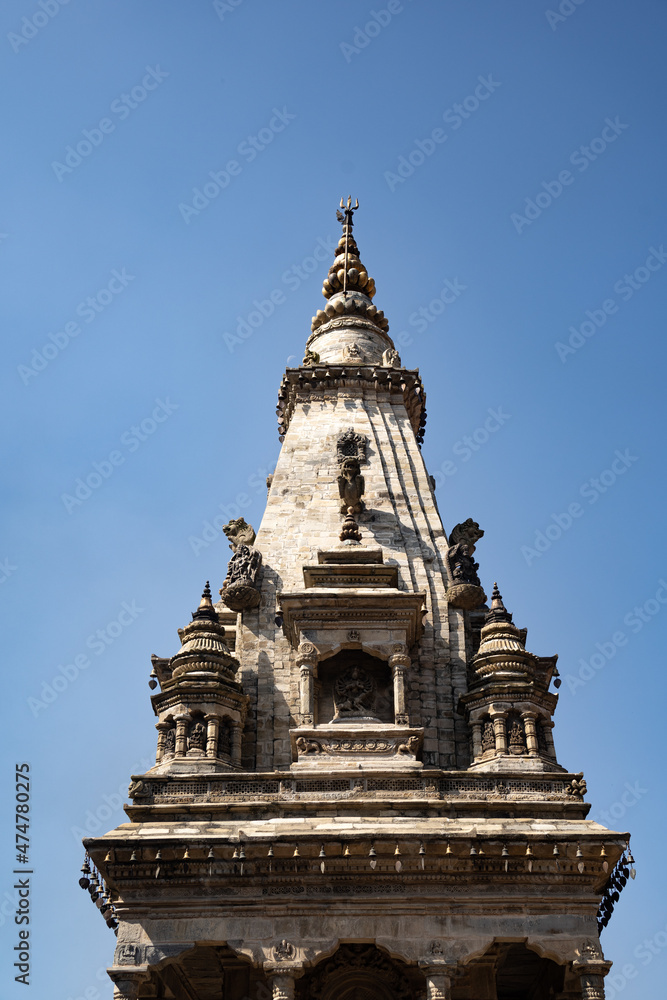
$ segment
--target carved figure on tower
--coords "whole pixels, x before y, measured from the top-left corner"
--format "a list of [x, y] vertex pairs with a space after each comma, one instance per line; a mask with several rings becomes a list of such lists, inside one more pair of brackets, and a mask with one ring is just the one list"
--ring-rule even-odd
[[255, 539], [254, 529], [245, 522], [244, 518], [238, 518], [230, 522], [222, 528], [230, 542], [233, 554], [228, 565], [227, 575], [220, 593], [222, 601], [232, 610], [239, 611], [258, 606], [260, 598], [259, 578], [262, 560], [262, 554], [252, 546]]
[[345, 515], [350, 507], [354, 513], [359, 513], [366, 509], [362, 499], [365, 489], [365, 478], [361, 475], [359, 461], [355, 458], [349, 457], [344, 459], [338, 479], [339, 493], [342, 502], [340, 512]]

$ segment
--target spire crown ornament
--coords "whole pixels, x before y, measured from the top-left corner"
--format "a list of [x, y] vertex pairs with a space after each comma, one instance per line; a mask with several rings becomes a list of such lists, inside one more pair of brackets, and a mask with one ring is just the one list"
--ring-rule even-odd
[[[359, 207], [358, 198], [353, 205], [349, 196], [346, 204], [342, 198], [337, 215], [338, 221], [342, 223], [343, 231], [335, 252], [335, 257], [321, 289], [328, 304], [314, 315], [311, 326], [312, 334], [308, 341], [305, 364], [314, 364], [313, 357], [323, 362], [380, 363], [386, 350], [396, 351], [388, 335], [389, 324], [383, 312], [374, 305], [375, 283], [360, 258], [359, 249], [353, 234], [353, 214]], [[318, 335], [335, 330], [346, 331], [347, 337], [337, 338], [338, 352], [324, 352], [320, 348], [329, 346], [328, 341], [321, 343]], [[350, 339], [350, 331], [357, 335]]]

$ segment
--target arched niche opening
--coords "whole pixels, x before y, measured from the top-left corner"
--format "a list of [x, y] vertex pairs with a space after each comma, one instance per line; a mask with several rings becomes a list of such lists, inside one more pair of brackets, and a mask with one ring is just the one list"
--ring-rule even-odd
[[574, 989], [573, 997], [578, 995], [576, 991], [579, 985], [567, 971], [565, 967], [545, 957], [541, 957], [522, 942], [495, 942], [484, 955], [464, 966], [454, 980], [452, 1000], [539, 1000], [553, 1000], [566, 989]]
[[316, 717], [319, 724], [339, 723], [348, 725], [358, 723], [381, 722], [390, 724], [394, 722], [393, 687], [391, 673], [388, 663], [360, 649], [344, 649], [333, 656], [320, 662], [318, 669], [318, 682], [316, 690]]
[[334, 954], [313, 967], [296, 984], [295, 1000], [392, 1000], [413, 1000], [425, 992], [425, 978], [417, 967], [395, 960], [372, 944], [342, 944]]

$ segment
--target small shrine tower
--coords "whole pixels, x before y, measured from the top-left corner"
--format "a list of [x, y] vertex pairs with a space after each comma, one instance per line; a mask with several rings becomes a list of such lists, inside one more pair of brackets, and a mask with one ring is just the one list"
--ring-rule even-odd
[[338, 213], [343, 232], [322, 290], [327, 304], [314, 315], [302, 366], [286, 369], [278, 395], [280, 453], [258, 534], [241, 518], [224, 527], [233, 553], [215, 605], [208, 584], [173, 657], [154, 657], [150, 684], [157, 731], [155, 767], [132, 778], [127, 823], [86, 843], [82, 881], [118, 937], [110, 975], [120, 1000], [603, 1000], [607, 962], [598, 939], [632, 867], [627, 835], [587, 820], [586, 781], [560, 764], [552, 735], [558, 675], [555, 659], [528, 652], [526, 630], [514, 625], [496, 584], [488, 606], [473, 553], [484, 532], [472, 518], [460, 520], [446, 536], [420, 448], [427, 416], [420, 371], [403, 368], [353, 234], [354, 207], [349, 198]]

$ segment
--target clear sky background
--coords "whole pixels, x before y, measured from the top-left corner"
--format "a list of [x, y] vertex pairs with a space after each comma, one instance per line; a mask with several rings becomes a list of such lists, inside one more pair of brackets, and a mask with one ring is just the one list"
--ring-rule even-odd
[[[638, 868], [601, 940], [615, 964], [607, 995], [631, 1000], [663, 994], [667, 963], [664, 863], [664, 640], [667, 563], [664, 548], [664, 341], [667, 270], [664, 73], [667, 8], [658, 0], [592, 0], [558, 3], [402, 0], [382, 28], [365, 27], [387, 2], [112, 0], [5, 0], [0, 11], [3, 200], [0, 214], [5, 452], [1, 548], [5, 667], [0, 996], [27, 996], [13, 980], [13, 763], [27, 760], [32, 767], [33, 998], [111, 998], [111, 983], [98, 971], [110, 964], [115, 940], [77, 884], [84, 833], [103, 833], [120, 822], [129, 777], [150, 763], [156, 739], [147, 683], [152, 652], [172, 656], [206, 579], [221, 587], [229, 553], [225, 538], [206, 528], [221, 512], [260, 524], [266, 480], [279, 452], [274, 405], [283, 368], [300, 361], [331, 255], [313, 269], [313, 251], [339, 237], [334, 211], [342, 194], [360, 198], [355, 234], [406, 366], [421, 369], [429, 400], [424, 452], [446, 529], [472, 515], [486, 531], [476, 553], [487, 589], [496, 578], [518, 625], [529, 627], [528, 648], [542, 656], [558, 652], [563, 679], [554, 735], [561, 763], [587, 777], [592, 816], [631, 833]], [[493, 433], [484, 428], [491, 409], [504, 415]], [[440, 295], [448, 279], [459, 291], [446, 306]]]

